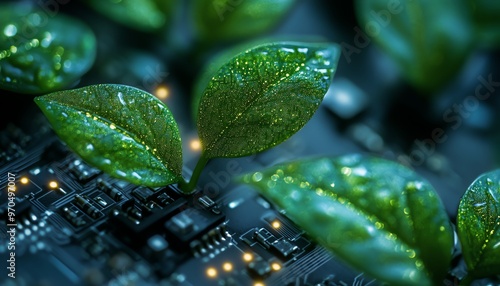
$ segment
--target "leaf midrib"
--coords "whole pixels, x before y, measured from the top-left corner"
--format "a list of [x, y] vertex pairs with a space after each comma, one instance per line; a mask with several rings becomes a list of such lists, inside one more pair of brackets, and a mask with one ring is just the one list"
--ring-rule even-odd
[[[497, 230], [499, 225], [498, 223], [500, 220], [500, 216], [497, 215], [497, 216], [493, 224], [493, 228], [491, 229], [486, 228], [486, 233], [484, 241], [486, 241], [485, 243], [483, 242], [479, 251], [479, 254], [474, 264], [474, 270], [477, 269], [477, 266], [480, 265], [483, 260], [483, 256], [485, 255], [485, 250], [489, 249], [488, 248], [487, 246], [491, 244], [492, 242], [491, 238], [493, 235]], [[486, 204], [487, 209], [487, 213], [490, 213], [490, 204]], [[487, 190], [486, 192], [486, 196], [491, 196]], [[495, 204], [495, 209], [497, 214], [499, 213], [497, 208]], [[487, 224], [491, 226], [491, 223]]]
[[139, 145], [144, 147], [144, 148], [152, 157], [156, 158], [167, 171], [177, 177], [177, 174], [171, 170], [166, 166], [164, 161], [158, 156], [152, 152], [152, 147], [141, 143], [141, 141], [137, 140], [138, 136], [134, 133], [131, 132], [124, 128], [120, 125], [115, 124], [114, 122], [83, 108], [80, 110], [70, 105], [57, 101], [51, 101], [54, 103], [65, 107], [73, 112], [78, 113], [83, 113], [83, 117], [87, 115], [84, 113], [88, 113], [97, 118], [98, 121], [105, 124], [114, 124], [116, 132], [118, 132], [127, 136], [134, 139], [134, 142]]
[[251, 99], [249, 103], [244, 107], [243, 112], [238, 113], [234, 119], [230, 120], [228, 124], [217, 134], [212, 142], [207, 146], [206, 150], [211, 150], [220, 140], [225, 132], [251, 108], [257, 102], [263, 97], [262, 94], [268, 94], [270, 90], [273, 90], [278, 84], [288, 80], [301, 71], [311, 59], [311, 57], [305, 61], [303, 66], [299, 64], [299, 70], [294, 70], [294, 73], [289, 73], [289, 77], [285, 75], [285, 80], [269, 84], [261, 93], [256, 93], [256, 96]]
[[[352, 205], [355, 209], [359, 211], [362, 216], [368, 220], [371, 224], [370, 216], [375, 217], [378, 222], [382, 222], [385, 226], [389, 226], [390, 224], [386, 221], [387, 220], [381, 219], [379, 214], [374, 214], [367, 211], [358, 204], [357, 202], [355, 203], [348, 197], [335, 193], [326, 185], [323, 186], [321, 185], [318, 186], [326, 187], [322, 189], [328, 189], [338, 197], [334, 200], [338, 203], [343, 204], [339, 202], [339, 198], [345, 200], [346, 202], [347, 203]], [[404, 239], [396, 232], [391, 228], [384, 227], [384, 229], [377, 229], [377, 231], [390, 233], [392, 234], [396, 234], [397, 236], [397, 240], [401, 241], [401, 243], [406, 245], [408, 248], [412, 249], [416, 249], [415, 246]], [[318, 185], [317, 183], [316, 186]]]

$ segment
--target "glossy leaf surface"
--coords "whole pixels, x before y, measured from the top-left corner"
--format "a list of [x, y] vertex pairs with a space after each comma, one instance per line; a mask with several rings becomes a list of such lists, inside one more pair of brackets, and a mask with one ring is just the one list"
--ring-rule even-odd
[[195, 27], [197, 28], [198, 36], [204, 41], [215, 41], [234, 40], [246, 37], [258, 35], [271, 29], [277, 25], [287, 14], [295, 4], [296, 0], [217, 0], [213, 1], [195, 0], [192, 7]]
[[171, 16], [172, 12], [176, 9], [177, 0], [123, 0], [119, 1], [111, 0], [87, 0], [91, 7], [116, 22], [131, 28], [148, 32], [157, 31], [165, 25]]
[[303, 127], [316, 111], [329, 87], [336, 69], [340, 50], [336, 44], [324, 43], [274, 42], [254, 47], [230, 59], [216, 72], [207, 84], [199, 103], [197, 126], [204, 153], [207, 158], [222, 157], [239, 157], [259, 152], [281, 143]]
[[355, 3], [356, 13], [361, 30], [357, 38], [358, 43], [356, 49], [361, 49], [373, 41], [387, 54], [395, 61], [405, 79], [415, 87], [427, 92], [436, 91], [456, 77], [473, 49], [473, 27], [466, 1], [445, 0], [441, 1], [426, 0], [406, 1], [378, 0], [357, 0]]
[[48, 119], [57, 135], [85, 161], [111, 175], [137, 184], [151, 186], [162, 186], [179, 181], [181, 177], [182, 163], [181, 141], [177, 125], [171, 113], [165, 105], [154, 96], [136, 88], [122, 85], [104, 84], [57, 92], [35, 98], [36, 102]]
[[500, 169], [483, 174], [476, 179], [469, 187], [461, 199], [458, 212], [457, 221], [458, 233], [462, 248], [462, 253], [470, 274], [475, 277], [486, 277], [499, 274], [500, 264]]
[[58, 13], [49, 15], [47, 11], [39, 9], [26, 3], [18, 4], [0, 4], [0, 88], [20, 93], [38, 94], [55, 91], [68, 87], [73, 84], [92, 67], [96, 54], [96, 41], [93, 31], [84, 23], [77, 19]]
[[448, 216], [440, 199], [431, 185], [416, 173], [397, 163], [382, 159], [353, 154], [334, 158], [316, 158], [274, 166], [263, 171], [245, 175], [243, 181], [256, 187], [260, 193], [280, 209], [284, 210], [286, 215], [315, 240], [357, 269], [373, 277], [392, 285], [426, 285], [439, 284], [447, 273], [453, 248], [453, 233]]

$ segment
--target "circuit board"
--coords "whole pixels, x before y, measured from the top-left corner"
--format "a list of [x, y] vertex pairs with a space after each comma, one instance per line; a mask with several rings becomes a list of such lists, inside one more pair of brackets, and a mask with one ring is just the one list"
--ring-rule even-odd
[[[498, 85], [500, 71], [498, 51], [480, 51], [473, 55], [457, 79], [429, 100], [405, 82], [393, 62], [369, 41], [360, 46], [359, 27], [350, 1], [317, 1], [298, 1], [297, 6], [272, 35], [318, 35], [342, 46], [342, 53], [332, 85], [318, 110], [308, 123], [288, 140], [266, 151], [251, 156], [211, 160], [202, 173], [195, 192], [190, 195], [182, 194], [175, 184], [159, 188], [138, 186], [113, 178], [89, 165], [69, 149], [55, 134], [33, 100], [34, 96], [2, 91], [2, 108], [15, 110], [10, 114], [2, 112], [0, 130], [0, 286], [43, 286], [151, 285], [233, 286], [376, 286], [382, 283], [354, 269], [321, 246], [288, 219], [285, 211], [277, 208], [251, 188], [234, 182], [235, 177], [283, 162], [314, 156], [336, 156], [354, 153], [374, 155], [403, 163], [424, 177], [435, 187], [453, 224], [461, 196], [477, 176], [498, 166], [498, 153], [493, 136], [498, 128]], [[121, 83], [140, 88], [156, 96], [169, 107], [179, 125], [182, 140], [185, 178], [189, 178], [200, 154], [195, 125], [192, 121], [190, 96], [197, 77], [218, 51], [231, 45], [221, 45], [195, 56], [183, 51], [191, 49], [189, 37], [178, 31], [170, 35], [149, 35], [114, 23], [77, 1], [58, 1], [60, 11], [81, 18], [92, 27], [100, 44], [95, 66], [73, 86], [103, 83]], [[456, 285], [466, 271], [456, 240], [456, 250], [449, 273], [443, 285]], [[479, 102], [473, 110], [456, 110], [454, 106], [463, 106], [478, 88], [491, 91], [491, 98]], [[437, 143], [431, 140], [436, 129], [443, 130], [447, 140]], [[499, 278], [478, 280], [476, 285], [500, 285]]]
[[[2, 139], [9, 140], [10, 147], [2, 155], [2, 190], [15, 189], [15, 198], [2, 193], [0, 233], [9, 243], [0, 245], [0, 255], [12, 259], [7, 264], [18, 270], [13, 272], [2, 267], [2, 285], [377, 285], [376, 281], [354, 271], [339, 261], [329, 252], [313, 242], [282, 213], [248, 187], [235, 185], [229, 177], [258, 166], [271, 159], [269, 154], [216, 162], [211, 166], [207, 180], [197, 192], [188, 196], [182, 195], [175, 185], [159, 188], [137, 186], [111, 177], [88, 165], [66, 147], [47, 126], [39, 128], [40, 132], [29, 136], [11, 124], [9, 129], [2, 133]], [[7, 271], [15, 275], [15, 280], [9, 279]]]

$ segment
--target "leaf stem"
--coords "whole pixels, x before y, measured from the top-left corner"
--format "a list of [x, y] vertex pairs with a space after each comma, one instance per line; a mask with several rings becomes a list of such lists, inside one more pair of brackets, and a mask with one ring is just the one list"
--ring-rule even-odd
[[205, 156], [204, 153], [202, 153], [194, 169], [190, 179], [189, 182], [183, 181], [179, 182], [179, 186], [182, 192], [189, 194], [193, 192], [196, 187], [196, 185], [203, 170], [206, 165], [210, 159]]

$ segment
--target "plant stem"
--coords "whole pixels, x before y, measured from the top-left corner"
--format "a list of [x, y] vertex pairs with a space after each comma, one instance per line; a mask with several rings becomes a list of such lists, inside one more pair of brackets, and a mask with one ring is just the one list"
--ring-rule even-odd
[[180, 181], [179, 186], [182, 192], [189, 194], [193, 192], [196, 187], [196, 185], [203, 170], [205, 166], [208, 162], [210, 159], [205, 157], [204, 153], [202, 153], [194, 169], [190, 179], [189, 182], [184, 181]]

